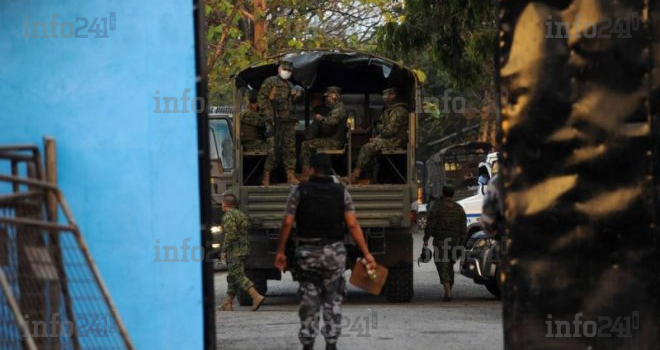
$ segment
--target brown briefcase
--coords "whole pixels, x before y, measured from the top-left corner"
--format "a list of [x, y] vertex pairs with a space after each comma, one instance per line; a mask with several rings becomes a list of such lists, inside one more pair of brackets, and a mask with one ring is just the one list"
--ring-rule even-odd
[[376, 276], [375, 280], [370, 279], [365, 266], [358, 260], [355, 264], [352, 271], [349, 282], [353, 285], [375, 295], [380, 295], [383, 287], [386, 282], [388, 274], [388, 269], [382, 265], [376, 264]]

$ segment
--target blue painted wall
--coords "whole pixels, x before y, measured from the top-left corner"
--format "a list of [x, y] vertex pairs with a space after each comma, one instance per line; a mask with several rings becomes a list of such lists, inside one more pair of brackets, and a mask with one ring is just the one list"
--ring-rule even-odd
[[[195, 76], [194, 33], [191, 0], [95, 1], [83, 0], [3, 1], [0, 10], [0, 96], [3, 108], [0, 114], [0, 144], [31, 143], [42, 145], [42, 135], [51, 135], [58, 141], [59, 183], [87, 240], [96, 261], [133, 339], [139, 349], [202, 349], [203, 338], [201, 263], [154, 263], [156, 239], [163, 245], [181, 245], [185, 237], [191, 237], [190, 245], [199, 245], [199, 208], [196, 121], [195, 113], [154, 113], [155, 105], [154, 97], [171, 96], [180, 99], [185, 89], [190, 89], [189, 96], [195, 94]], [[50, 37], [52, 15], [58, 14], [58, 32], [64, 22], [71, 22], [76, 28], [84, 23], [75, 21], [75, 17], [108, 17], [110, 12], [116, 12], [116, 30], [108, 32], [109, 38], [93, 38], [93, 33], [87, 38], [56, 38], [25, 38], [24, 22], [29, 22], [29, 36], [34, 34], [33, 22], [46, 22]]]

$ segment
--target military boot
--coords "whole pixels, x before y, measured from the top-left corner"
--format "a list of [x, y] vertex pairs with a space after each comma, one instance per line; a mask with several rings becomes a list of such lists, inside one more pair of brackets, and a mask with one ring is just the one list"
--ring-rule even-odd
[[248, 292], [252, 299], [252, 311], [255, 311], [259, 309], [259, 308], [263, 303], [265, 299], [253, 286], [246, 292]]
[[287, 183], [290, 184], [298, 184], [301, 182], [296, 178], [294, 170], [287, 170]]
[[337, 350], [337, 348], [336, 343], [326, 343], [326, 348], [324, 349], [329, 350]]
[[301, 181], [305, 182], [309, 180], [310, 172], [310, 168], [308, 165], [304, 165], [303, 164], [302, 169]]
[[218, 311], [233, 311], [232, 302], [233, 304], [234, 295], [229, 293], [228, 292], [227, 296], [219, 306], [217, 307]]
[[314, 349], [314, 345], [313, 343], [311, 344], [304, 344], [303, 346], [303, 350], [312, 350]]
[[261, 184], [261, 186], [269, 186], [270, 184], [270, 171], [264, 170], [262, 179]]

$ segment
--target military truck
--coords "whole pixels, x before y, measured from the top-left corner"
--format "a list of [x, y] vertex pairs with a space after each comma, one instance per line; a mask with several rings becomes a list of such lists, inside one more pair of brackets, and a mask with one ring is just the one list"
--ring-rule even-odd
[[[414, 72], [389, 59], [361, 52], [332, 50], [289, 53], [243, 70], [235, 76], [234, 129], [236, 171], [232, 178], [231, 191], [238, 196], [240, 209], [246, 213], [250, 221], [249, 235], [251, 246], [250, 256], [246, 262], [246, 273], [262, 294], [267, 293], [267, 280], [281, 280], [281, 274], [273, 265], [276, 246], [286, 200], [292, 188], [285, 183], [281, 163], [275, 173], [279, 173], [279, 181], [273, 181], [269, 187], [259, 186], [266, 154], [262, 152], [245, 152], [240, 145], [240, 125], [239, 112], [246, 106], [248, 89], [259, 89], [265, 79], [276, 74], [279, 60], [293, 61], [294, 69], [292, 83], [303, 87], [305, 92], [295, 111], [299, 119], [297, 131], [297, 155], [304, 137], [305, 126], [310, 125], [315, 104], [323, 100], [322, 94], [328, 86], [340, 86], [343, 90], [342, 100], [348, 110], [347, 143], [343, 148], [320, 150], [330, 155], [333, 160], [333, 170], [337, 176], [349, 175], [362, 145], [375, 135], [375, 126], [383, 113], [382, 90], [391, 87], [397, 88], [402, 98], [410, 106], [408, 141], [406, 149], [386, 149], [376, 161], [376, 167], [367, 175], [370, 179], [346, 185], [355, 203], [357, 217], [363, 229], [369, 249], [378, 262], [389, 268], [389, 277], [383, 292], [387, 300], [395, 302], [409, 302], [413, 296], [413, 234], [415, 224], [411, 217], [411, 203], [416, 200], [415, 152], [417, 141], [417, 112], [421, 111], [421, 91], [420, 84]], [[351, 268], [361, 253], [347, 234], [346, 244], [348, 253], [347, 270]], [[293, 278], [297, 279], [294, 259], [295, 229], [286, 251]], [[241, 294], [238, 301], [243, 305], [250, 304], [248, 294]]]
[[211, 176], [210, 180], [211, 184], [213, 217], [213, 222], [217, 224], [221, 222], [222, 211], [220, 209], [222, 194], [231, 187], [234, 167], [234, 150], [232, 114], [232, 106], [219, 106], [217, 107], [209, 107], [209, 126], [210, 162]]

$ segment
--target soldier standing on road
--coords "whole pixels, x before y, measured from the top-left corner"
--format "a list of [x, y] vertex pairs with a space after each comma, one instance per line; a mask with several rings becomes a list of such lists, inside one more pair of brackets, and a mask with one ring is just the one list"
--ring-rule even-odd
[[235, 196], [231, 194], [223, 195], [222, 206], [224, 213], [222, 221], [225, 236], [221, 251], [221, 259], [227, 261], [228, 271], [227, 280], [228, 284], [227, 295], [225, 299], [217, 308], [222, 311], [233, 311], [232, 303], [237, 292], [241, 289], [249, 293], [253, 302], [252, 307], [252, 311], [256, 311], [264, 301], [264, 297], [258, 293], [253, 284], [245, 275], [244, 270], [244, 262], [249, 253], [248, 228], [248, 220], [246, 216], [236, 208], [237, 200]]
[[304, 350], [311, 350], [319, 328], [319, 314], [321, 307], [325, 325], [323, 333], [326, 340], [326, 350], [336, 349], [336, 344], [341, 331], [341, 305], [345, 292], [345, 281], [343, 275], [346, 262], [346, 249], [344, 245], [344, 223], [366, 260], [368, 269], [375, 269], [375, 260], [368, 250], [363, 233], [356, 218], [354, 205], [351, 197], [347, 190], [329, 176], [331, 161], [327, 154], [317, 153], [310, 158], [310, 180], [294, 188], [289, 196], [281, 229], [275, 261], [275, 267], [282, 271], [287, 267], [287, 257], [283, 254], [295, 220], [297, 231], [296, 261], [300, 270], [299, 291], [302, 297], [298, 313], [301, 321], [299, 336]]
[[[274, 136], [274, 144], [277, 149], [274, 151], [279, 155], [275, 162], [282, 162], [286, 168], [287, 176], [287, 182], [290, 184], [298, 184], [299, 182], [295, 176], [296, 156], [296, 135], [295, 130], [298, 120], [294, 114], [294, 99], [299, 98], [302, 94], [302, 88], [293, 85], [289, 80], [293, 71], [293, 63], [286, 61], [282, 61], [278, 68], [278, 75], [267, 78], [262, 84], [258, 94], [258, 104], [260, 113], [264, 116], [267, 124], [267, 138], [273, 134], [273, 129], [277, 125]], [[270, 174], [273, 168], [278, 164], [273, 164], [269, 167], [264, 167], [262, 185], [267, 187], [270, 183]]]
[[301, 146], [301, 157], [303, 180], [307, 180], [309, 176], [309, 160], [312, 152], [322, 148], [332, 148], [336, 149], [344, 147], [346, 127], [345, 127], [348, 117], [344, 104], [340, 100], [342, 91], [340, 87], [331, 86], [326, 89], [326, 107], [330, 108], [329, 112], [325, 115], [318, 113], [315, 114], [315, 121], [320, 125], [320, 133], [319, 137], [304, 141]]
[[258, 111], [258, 97], [257, 91], [251, 90], [249, 94], [249, 101], [248, 108], [239, 115], [241, 126], [241, 140], [244, 151], [253, 152], [258, 151], [267, 153], [267, 157], [264, 164], [264, 169], [272, 169], [274, 160], [274, 141], [273, 137], [265, 138], [266, 122], [264, 118]]
[[443, 186], [441, 200], [434, 202], [429, 213], [423, 241], [424, 247], [427, 247], [429, 238], [433, 236], [434, 254], [434, 261], [442, 284], [444, 288], [444, 301], [451, 301], [452, 297], [452, 288], [454, 280], [454, 267], [457, 248], [463, 246], [466, 234], [466, 225], [467, 219], [464, 209], [458, 204], [453, 201], [454, 191], [453, 187], [447, 186]]
[[394, 88], [383, 89], [383, 101], [386, 108], [384, 112], [382, 128], [378, 136], [370, 139], [360, 150], [356, 166], [351, 175], [351, 182], [355, 183], [358, 181], [363, 170], [367, 168], [373, 161], [376, 156], [381, 153], [383, 148], [406, 148], [408, 140], [408, 129], [409, 109], [407, 104], [399, 99], [397, 90]]

